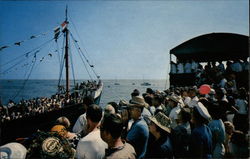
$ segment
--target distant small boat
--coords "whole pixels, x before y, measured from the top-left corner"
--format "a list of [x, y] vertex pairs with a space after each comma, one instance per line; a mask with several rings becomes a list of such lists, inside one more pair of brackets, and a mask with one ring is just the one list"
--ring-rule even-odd
[[120, 83], [116, 83], [118, 82], [114, 83], [114, 85], [120, 85]]
[[132, 83], [132, 85], [135, 85], [135, 83]]
[[141, 86], [150, 86], [151, 84], [147, 82], [143, 82], [142, 84], [141, 82]]

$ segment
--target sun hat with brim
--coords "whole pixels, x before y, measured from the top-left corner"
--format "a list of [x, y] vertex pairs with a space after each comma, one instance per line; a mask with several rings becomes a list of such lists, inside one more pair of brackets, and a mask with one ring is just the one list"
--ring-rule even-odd
[[168, 96], [168, 99], [173, 101], [177, 103], [181, 103], [180, 102], [179, 98], [173, 95], [172, 96]]
[[42, 150], [43, 152], [48, 154], [48, 155], [53, 157], [54, 156], [55, 156], [59, 153], [63, 151], [63, 147], [62, 144], [61, 144], [59, 139], [55, 137], [49, 137], [43, 141], [42, 146]]
[[211, 117], [206, 107], [200, 102], [198, 102], [195, 107], [195, 109], [196, 107], [200, 115], [204, 118], [209, 121], [211, 120]]
[[27, 150], [22, 144], [14, 142], [10, 143], [4, 145], [0, 147], [0, 158], [2, 159], [6, 158], [11, 159], [16, 159], [16, 158], [20, 159], [24, 159], [26, 158]]
[[171, 132], [171, 128], [170, 127], [171, 123], [171, 119], [169, 118], [161, 112], [158, 112], [155, 116], [148, 118], [159, 127], [165, 131], [169, 133]]
[[132, 98], [129, 103], [128, 106], [131, 107], [148, 107], [149, 106], [145, 101], [143, 97], [139, 96], [136, 96], [132, 97]]

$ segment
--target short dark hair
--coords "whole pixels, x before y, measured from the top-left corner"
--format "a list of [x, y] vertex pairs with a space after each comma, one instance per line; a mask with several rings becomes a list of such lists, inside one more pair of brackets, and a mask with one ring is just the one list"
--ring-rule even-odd
[[87, 109], [86, 116], [86, 118], [87, 118], [91, 120], [93, 122], [99, 122], [102, 118], [102, 113], [103, 115], [102, 110], [103, 109], [99, 106], [95, 104], [90, 105]]
[[104, 130], [110, 133], [112, 137], [116, 139], [120, 137], [123, 131], [123, 124], [122, 120], [118, 115], [114, 114], [107, 114], [109, 115], [105, 115], [102, 123], [101, 130], [102, 131]]
[[94, 104], [94, 100], [93, 97], [89, 96], [85, 96], [83, 99], [83, 104], [87, 104], [85, 105], [89, 106], [91, 105]]

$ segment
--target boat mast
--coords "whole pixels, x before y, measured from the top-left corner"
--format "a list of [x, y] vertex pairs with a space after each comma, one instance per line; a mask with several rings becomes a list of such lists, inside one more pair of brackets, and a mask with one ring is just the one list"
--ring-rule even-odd
[[66, 39], [65, 52], [65, 66], [66, 70], [65, 68], [66, 72], [66, 99], [70, 98], [69, 97], [69, 85], [70, 87], [69, 82], [70, 84], [69, 77], [69, 66], [68, 51], [68, 31], [69, 33], [67, 26], [68, 22], [67, 17], [67, 5], [66, 8], [66, 13], [65, 11], [66, 16], [65, 23], [66, 23], [65, 32]]

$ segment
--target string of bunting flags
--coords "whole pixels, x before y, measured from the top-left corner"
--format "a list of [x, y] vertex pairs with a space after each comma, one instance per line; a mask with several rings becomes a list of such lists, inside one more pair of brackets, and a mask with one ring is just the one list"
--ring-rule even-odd
[[[27, 41], [43, 36], [47, 35], [50, 31], [47, 31], [47, 32], [36, 35], [32, 35], [27, 39], [16, 42], [11, 44], [0, 46], [0, 51], [2, 51], [4, 49], [14, 46], [21, 46], [21, 44]], [[59, 27], [58, 25], [55, 29], [54, 27], [54, 38], [57, 43], [57, 40], [60, 33], [60, 27], [61, 25], [61, 31], [64, 32], [65, 32], [65, 31], [67, 27], [67, 23], [65, 20]]]

